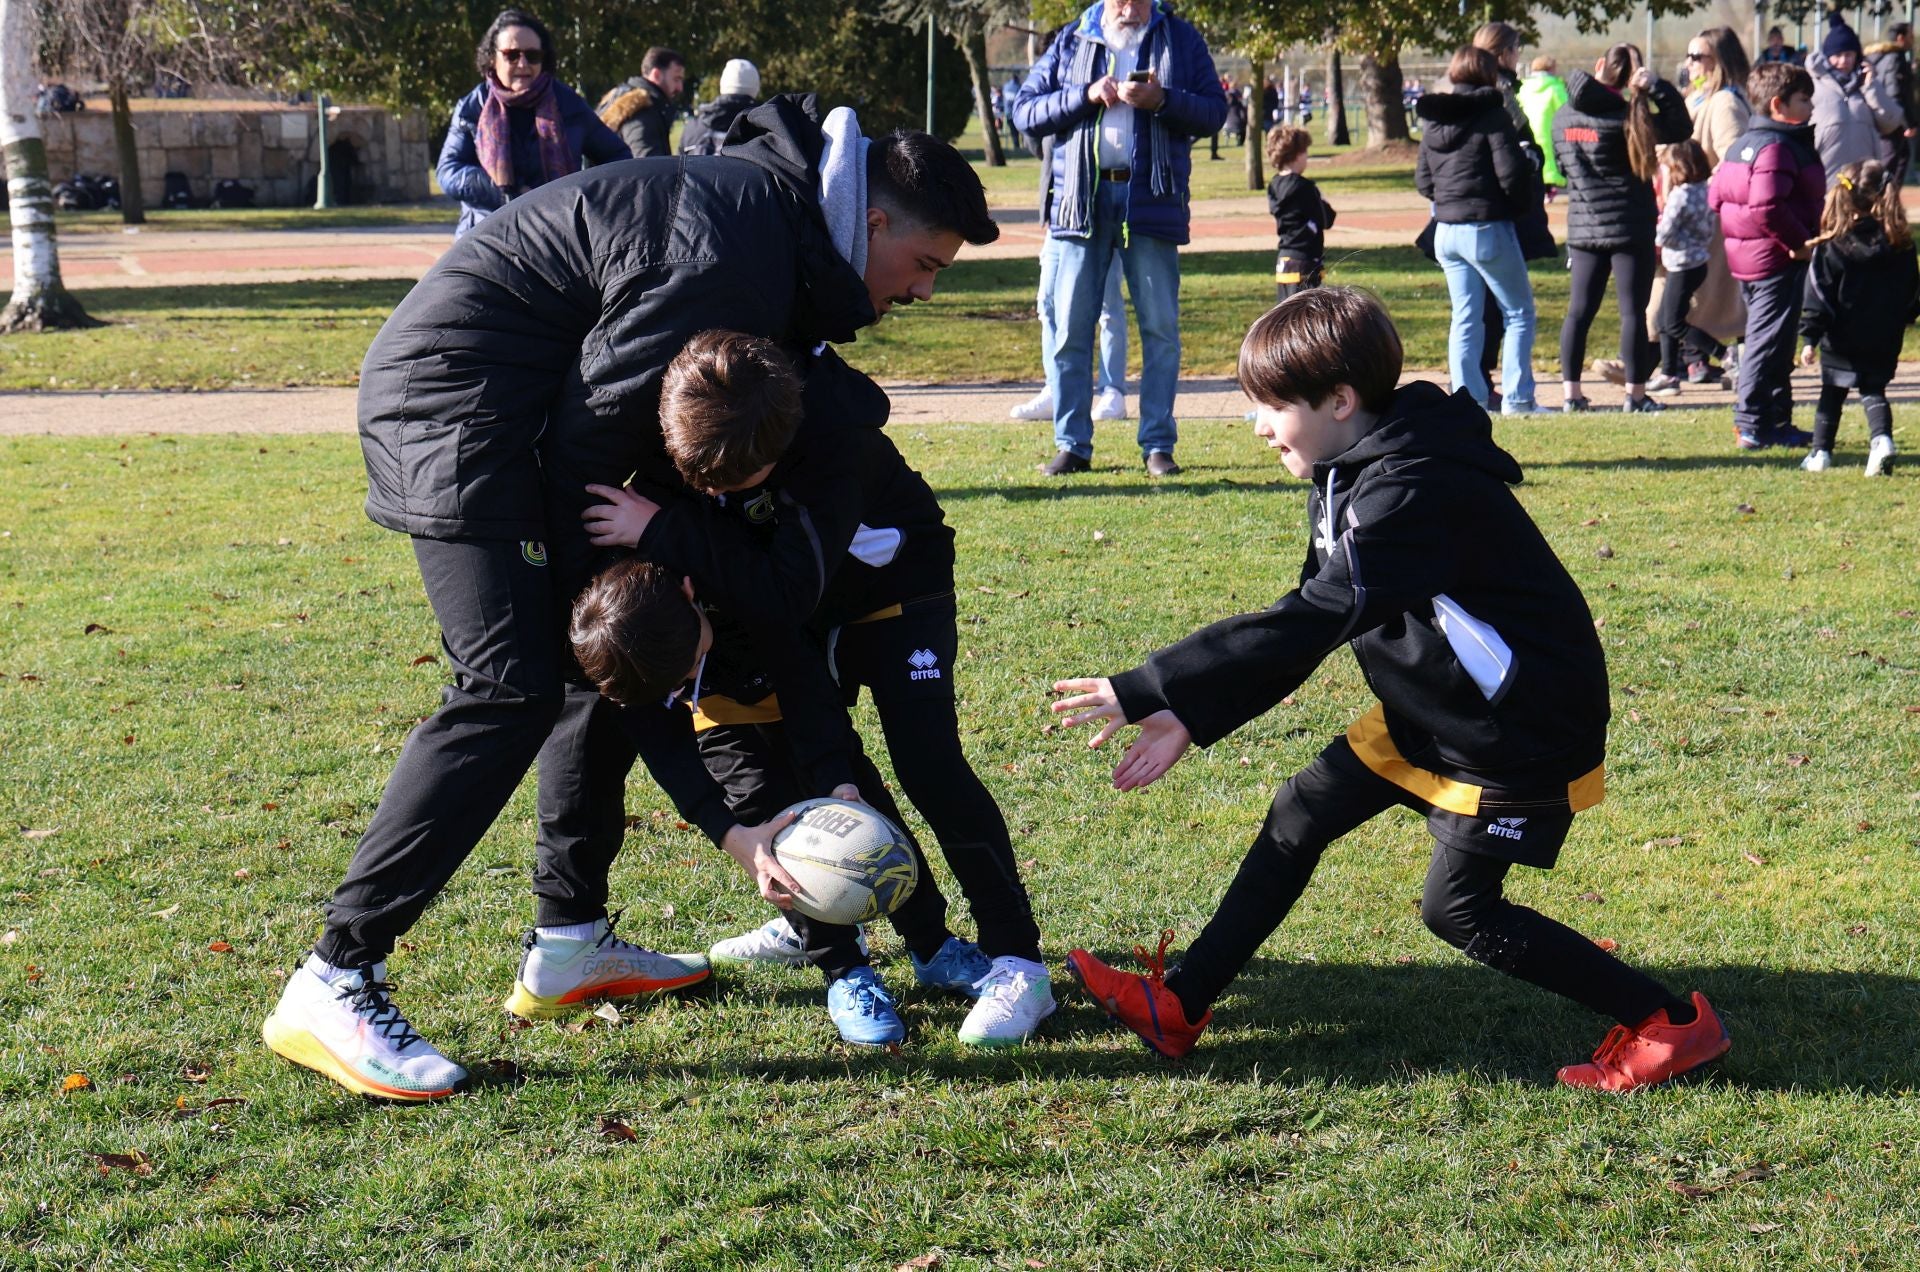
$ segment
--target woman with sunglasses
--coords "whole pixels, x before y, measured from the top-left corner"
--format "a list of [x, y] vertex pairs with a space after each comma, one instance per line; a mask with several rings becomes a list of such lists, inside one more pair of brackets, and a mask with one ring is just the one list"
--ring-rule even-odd
[[476, 64], [483, 80], [456, 105], [437, 168], [441, 190], [462, 202], [463, 210], [455, 232], [457, 238], [514, 196], [581, 169], [583, 156], [597, 164], [630, 157], [627, 146], [576, 92], [553, 77], [554, 46], [547, 28], [534, 16], [514, 8], [500, 11], [477, 46]]

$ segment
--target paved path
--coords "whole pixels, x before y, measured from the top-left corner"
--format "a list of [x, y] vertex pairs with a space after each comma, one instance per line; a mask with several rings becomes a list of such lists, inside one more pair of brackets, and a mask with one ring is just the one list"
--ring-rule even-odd
[[[0, 392], [0, 436], [57, 435], [141, 435], [351, 433], [355, 427], [355, 391], [351, 388], [301, 388], [278, 390], [226, 390], [207, 392], [148, 392], [26, 391]], [[1039, 384], [956, 383], [935, 385], [888, 383], [894, 428], [953, 422], [999, 422], [1031, 432], [1037, 451], [1045, 449], [1051, 431], [1046, 423], [1010, 421], [1008, 409], [1038, 392]], [[1183, 380], [1178, 401], [1179, 416], [1186, 419], [1238, 418], [1251, 406], [1231, 379], [1196, 377]], [[1729, 390], [1691, 390], [1668, 400], [1674, 407], [1728, 409], [1733, 399]], [[1897, 402], [1920, 402], [1920, 362], [1902, 364], [1888, 395]], [[1599, 409], [1619, 409], [1624, 391], [1595, 377], [1584, 388]], [[1794, 377], [1794, 398], [1804, 404], [1817, 395], [1818, 370], [1798, 369]], [[1557, 382], [1540, 383], [1541, 402], [1556, 408], [1562, 396]], [[1124, 422], [1098, 425], [1102, 438], [1129, 437], [1132, 427]], [[1569, 418], [1569, 425], [1594, 426], [1605, 418], [1598, 414]], [[1444, 383], [1444, 371], [1413, 373]], [[1137, 408], [1137, 397], [1128, 396], [1129, 409]]]
[[[241, 283], [283, 283], [309, 280], [418, 279], [451, 244], [452, 216], [446, 227], [413, 226], [308, 230], [175, 231], [142, 227], [94, 227], [63, 233], [59, 243], [63, 279], [72, 288], [183, 286]], [[1339, 222], [1328, 236], [1329, 253], [1361, 247], [1409, 244], [1426, 220], [1426, 204], [1411, 192], [1365, 192], [1341, 196]], [[1274, 230], [1263, 196], [1204, 201], [1194, 205], [1192, 251], [1271, 250]], [[993, 246], [964, 249], [963, 259], [1017, 259], [1037, 256], [1045, 232], [1031, 208], [995, 208], [1003, 235]], [[11, 287], [12, 248], [0, 246], [0, 286]]]

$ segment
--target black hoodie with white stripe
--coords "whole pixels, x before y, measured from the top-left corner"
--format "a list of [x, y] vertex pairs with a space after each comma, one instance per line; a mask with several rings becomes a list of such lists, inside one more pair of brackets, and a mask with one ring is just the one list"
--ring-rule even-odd
[[1457, 781], [1506, 792], [1558, 792], [1584, 781], [1574, 807], [1595, 801], [1610, 709], [1605, 658], [1582, 594], [1509, 487], [1523, 479], [1517, 462], [1493, 442], [1489, 417], [1470, 398], [1418, 381], [1399, 390], [1375, 426], [1348, 451], [1316, 466], [1309, 506], [1311, 542], [1298, 586], [1269, 609], [1222, 620], [1163, 650], [1111, 681], [1129, 721], [1169, 708], [1201, 745], [1209, 745], [1276, 705], [1342, 643], [1349, 643], [1381, 706], [1393, 746], [1411, 766]]

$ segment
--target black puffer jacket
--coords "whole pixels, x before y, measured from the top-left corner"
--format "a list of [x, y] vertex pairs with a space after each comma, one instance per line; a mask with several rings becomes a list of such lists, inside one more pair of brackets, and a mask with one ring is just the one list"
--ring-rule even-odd
[[[1639, 243], [1652, 244], [1658, 213], [1652, 184], [1635, 176], [1631, 168], [1626, 128], [1629, 107], [1625, 97], [1578, 69], [1568, 76], [1570, 99], [1555, 116], [1553, 131], [1555, 155], [1568, 183], [1567, 245], [1585, 250], [1608, 250]], [[1669, 83], [1657, 80], [1651, 91], [1654, 133], [1659, 144], [1671, 144], [1691, 137], [1691, 120], [1680, 92]]]
[[833, 247], [816, 197], [822, 137], [813, 100], [779, 96], [744, 117], [742, 142], [723, 156], [619, 162], [561, 179], [507, 204], [454, 244], [400, 304], [375, 338], [363, 366], [358, 402], [361, 441], [369, 478], [368, 516], [389, 529], [435, 538], [538, 539], [577, 535], [586, 482], [620, 485], [639, 468], [669, 482], [657, 420], [660, 379], [669, 360], [701, 329], [726, 328], [779, 339], [847, 341], [876, 318], [864, 282]]
[[1521, 480], [1521, 468], [1492, 439], [1490, 418], [1462, 392], [1450, 397], [1430, 382], [1400, 388], [1374, 427], [1347, 452], [1316, 465], [1308, 510], [1311, 540], [1297, 587], [1266, 610], [1224, 619], [1152, 655], [1142, 667], [1112, 677], [1113, 689], [1129, 721], [1169, 708], [1201, 746], [1210, 745], [1277, 704], [1343, 644], [1349, 644], [1384, 711], [1385, 723], [1400, 756], [1430, 772], [1489, 787], [1519, 791], [1570, 783], [1601, 763], [1610, 708], [1604, 655], [1582, 594], [1509, 487]]
[[1800, 328], [1803, 343], [1819, 345], [1824, 381], [1849, 387], [1881, 388], [1893, 379], [1906, 330], [1920, 314], [1920, 264], [1910, 243], [1891, 244], [1878, 221], [1863, 219], [1847, 233], [1817, 246], [1806, 279]]
[[1448, 224], [1513, 221], [1517, 209], [1525, 206], [1535, 178], [1533, 164], [1524, 156], [1500, 89], [1476, 86], [1449, 93], [1424, 93], [1414, 108], [1424, 123], [1416, 170], [1417, 192], [1433, 201], [1436, 220]]
[[755, 98], [746, 94], [728, 94], [701, 105], [683, 129], [680, 144], [680, 153], [684, 155], [710, 155], [720, 152], [734, 119], [755, 107]]

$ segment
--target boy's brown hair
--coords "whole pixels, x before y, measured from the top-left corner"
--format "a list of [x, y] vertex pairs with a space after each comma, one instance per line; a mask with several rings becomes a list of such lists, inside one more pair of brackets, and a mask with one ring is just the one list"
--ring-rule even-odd
[[585, 676], [611, 701], [627, 705], [661, 700], [685, 682], [697, 661], [701, 630], [700, 615], [682, 589], [680, 578], [657, 564], [629, 558], [598, 574], [574, 602], [568, 634], [574, 654]]
[[1305, 129], [1293, 125], [1281, 124], [1268, 130], [1265, 139], [1265, 160], [1276, 176], [1310, 146], [1311, 136]]
[[1355, 389], [1365, 410], [1375, 413], [1384, 410], [1396, 389], [1404, 358], [1400, 337], [1381, 301], [1365, 291], [1347, 287], [1321, 287], [1298, 293], [1266, 312], [1249, 330], [1239, 354], [1237, 375], [1242, 390], [1258, 403], [1273, 407], [1295, 403], [1318, 409], [1340, 384]]
[[802, 384], [790, 361], [773, 341], [732, 331], [710, 330], [696, 334], [668, 366], [662, 383], [660, 418], [667, 451], [685, 481], [695, 489], [713, 491], [737, 488], [763, 468], [778, 461], [790, 444], [802, 416]]
[[1531, 67], [1532, 72], [1552, 74], [1557, 72], [1557, 61], [1553, 56], [1543, 54], [1534, 58]]
[[1771, 102], [1776, 99], [1783, 101], [1801, 93], [1811, 98], [1814, 88], [1811, 76], [1804, 68], [1783, 62], [1768, 62], [1755, 67], [1748, 76], [1746, 86], [1748, 98], [1757, 112], [1771, 116]]

